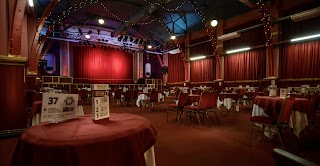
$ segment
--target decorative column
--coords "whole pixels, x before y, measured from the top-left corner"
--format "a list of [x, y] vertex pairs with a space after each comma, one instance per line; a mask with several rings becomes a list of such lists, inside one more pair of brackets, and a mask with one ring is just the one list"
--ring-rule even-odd
[[12, 1], [2, 0], [0, 3], [0, 18], [2, 21], [0, 25], [0, 30], [4, 34], [0, 39], [0, 74], [1, 72], [0, 81], [1, 92], [0, 95], [0, 103], [1, 107], [0, 112], [0, 134], [8, 134], [18, 132], [22, 132], [27, 126], [28, 118], [26, 111], [26, 102], [25, 83], [26, 67], [27, 57], [21, 57], [21, 40], [22, 26], [24, 22], [24, 11], [26, 6], [26, 0], [20, 0]]
[[60, 76], [70, 77], [70, 55], [69, 50], [70, 50], [69, 46], [69, 42], [67, 41], [59, 41], [60, 43]]

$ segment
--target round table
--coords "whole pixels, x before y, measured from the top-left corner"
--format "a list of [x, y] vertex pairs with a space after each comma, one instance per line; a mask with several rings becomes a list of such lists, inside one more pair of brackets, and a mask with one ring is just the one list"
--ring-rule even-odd
[[154, 145], [156, 140], [157, 132], [149, 120], [140, 116], [128, 114], [111, 114], [109, 120], [100, 121], [99, 123], [95, 123], [90, 115], [82, 116], [60, 123], [55, 124], [49, 123], [45, 123], [31, 127], [24, 131], [20, 137], [12, 161], [12, 166], [28, 165], [39, 166], [75, 165], [79, 166], [90, 165], [101, 166], [99, 165], [118, 166], [124, 166], [133, 165], [140, 166], [146, 165], [144, 155], [144, 153]]

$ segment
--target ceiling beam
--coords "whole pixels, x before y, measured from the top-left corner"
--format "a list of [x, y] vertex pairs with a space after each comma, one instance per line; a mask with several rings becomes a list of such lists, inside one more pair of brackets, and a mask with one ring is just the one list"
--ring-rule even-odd
[[248, 0], [239, 0], [240, 2], [251, 8], [256, 9], [257, 7], [257, 5], [253, 3]]
[[[149, 18], [151, 13], [158, 9], [158, 6], [150, 5], [152, 4], [148, 4], [142, 7], [140, 7], [135, 13], [137, 14], [135, 14], [130, 17], [129, 17], [127, 21], [123, 23], [115, 29], [114, 33], [120, 33], [126, 29], [132, 22], [139, 21], [137, 20], [143, 21]], [[165, 0], [164, 4], [166, 4], [170, 2], [172, 0]]]

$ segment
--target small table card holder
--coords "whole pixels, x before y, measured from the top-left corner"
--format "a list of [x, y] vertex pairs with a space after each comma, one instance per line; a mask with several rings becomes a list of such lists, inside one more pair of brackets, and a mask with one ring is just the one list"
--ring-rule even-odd
[[92, 117], [94, 121], [103, 120], [108, 120], [110, 115], [109, 102], [109, 96], [107, 95], [109, 87], [109, 85], [107, 84], [93, 84], [92, 87]]
[[76, 115], [76, 111], [78, 104], [78, 99], [79, 95], [77, 94], [73, 94], [53, 93], [43, 93], [42, 101], [42, 105], [40, 122], [47, 122], [56, 123], [64, 121], [70, 119], [74, 119]]

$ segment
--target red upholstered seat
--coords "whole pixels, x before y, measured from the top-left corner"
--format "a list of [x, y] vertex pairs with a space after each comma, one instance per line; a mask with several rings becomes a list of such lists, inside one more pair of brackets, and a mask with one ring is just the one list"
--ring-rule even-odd
[[197, 106], [187, 106], [186, 109], [191, 110], [198, 110], [200, 108]]
[[179, 105], [175, 104], [170, 104], [166, 107], [175, 108]]
[[[288, 126], [284, 124], [287, 124], [290, 119], [290, 116], [292, 112], [293, 107], [295, 100], [296, 99], [291, 97], [284, 100], [283, 100], [281, 109], [279, 114], [278, 117], [274, 118], [273, 118], [266, 116], [254, 116], [250, 118], [251, 124], [251, 132], [250, 141], [249, 145], [251, 145], [251, 139], [254, 126], [257, 124], [261, 125], [263, 127], [258, 127], [259, 130], [271, 132], [278, 135], [279, 137], [280, 142], [283, 148], [284, 148], [280, 132], [280, 127]], [[267, 126], [274, 129], [274, 131], [265, 129], [265, 126]]]
[[173, 103], [168, 105], [167, 108], [167, 122], [168, 120], [168, 114], [169, 112], [173, 112], [176, 113], [176, 119], [178, 122], [185, 106], [187, 105], [188, 99], [188, 93], [186, 93], [180, 92], [179, 97], [178, 103], [177, 104]]

